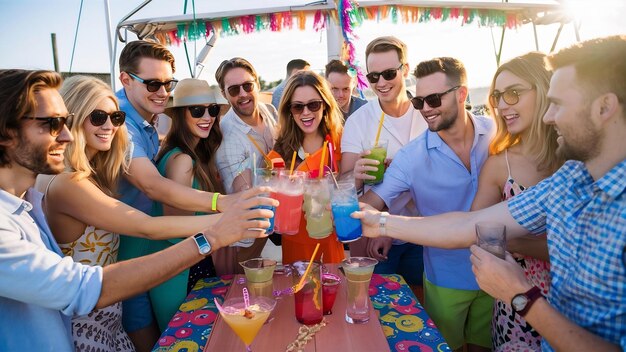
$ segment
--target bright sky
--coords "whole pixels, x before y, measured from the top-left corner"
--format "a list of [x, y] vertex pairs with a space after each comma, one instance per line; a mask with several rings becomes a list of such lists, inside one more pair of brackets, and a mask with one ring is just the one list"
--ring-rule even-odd
[[[59, 65], [62, 71], [69, 71], [80, 0], [0, 0], [0, 31], [3, 35], [0, 41], [0, 68], [53, 69], [50, 33], [57, 33]], [[439, 56], [453, 56], [464, 62], [467, 68], [471, 87], [487, 86], [496, 67], [493, 40], [499, 41], [500, 29], [491, 29], [481, 28], [475, 23], [463, 27], [460, 22], [450, 20], [444, 23], [434, 22], [426, 24], [393, 24], [389, 21], [378, 23], [370, 21], [354, 29], [360, 39], [355, 42], [359, 62], [364, 65], [364, 51], [368, 42], [380, 35], [394, 35], [406, 42], [409, 48], [409, 63], [412, 69], [419, 61]], [[310, 62], [314, 69], [322, 69], [327, 61], [326, 32], [317, 33], [312, 30], [310, 17], [305, 31], [266, 32], [219, 38], [200, 77], [214, 84], [214, 72], [221, 60], [241, 55], [251, 61], [263, 79], [271, 81], [283, 78], [286, 63], [293, 58], [303, 58]], [[72, 69], [73, 72], [109, 72], [108, 50], [103, 0], [85, 0]], [[581, 40], [613, 34], [626, 34], [626, 0], [567, 0], [565, 1], [582, 20], [580, 31]], [[528, 25], [506, 32], [502, 61], [535, 49], [532, 26]], [[131, 19], [182, 14], [184, 1], [155, 0]], [[293, 3], [295, 0], [245, 0], [222, 2], [215, 0], [196, 0], [197, 13], [227, 6], [241, 8], [248, 6], [262, 7], [268, 3]], [[140, 0], [110, 0], [112, 27], [125, 15], [140, 4]], [[549, 51], [558, 29], [558, 25], [538, 26], [539, 46], [540, 51]], [[190, 76], [183, 48], [171, 47], [177, 61], [176, 77], [180, 79]], [[564, 27], [556, 49], [575, 43], [574, 27], [569, 24]], [[199, 41], [197, 47], [198, 53], [205, 42]], [[121, 46], [119, 42], [117, 56]]]

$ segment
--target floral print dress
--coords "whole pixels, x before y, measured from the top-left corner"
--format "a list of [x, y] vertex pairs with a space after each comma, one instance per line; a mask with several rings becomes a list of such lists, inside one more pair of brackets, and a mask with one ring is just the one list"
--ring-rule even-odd
[[[493, 314], [492, 325], [492, 336], [494, 351], [499, 352], [526, 352], [541, 351], [541, 336], [520, 316], [513, 311], [509, 303], [504, 301], [496, 300]], [[543, 295], [547, 296], [550, 284], [549, 263], [532, 257], [525, 256], [517, 260], [524, 270], [525, 275], [531, 284], [541, 289]], [[508, 172], [508, 177], [503, 189], [502, 200], [505, 201], [519, 194], [525, 190], [525, 187], [517, 183], [511, 175], [507, 151], [505, 151], [505, 156]]]

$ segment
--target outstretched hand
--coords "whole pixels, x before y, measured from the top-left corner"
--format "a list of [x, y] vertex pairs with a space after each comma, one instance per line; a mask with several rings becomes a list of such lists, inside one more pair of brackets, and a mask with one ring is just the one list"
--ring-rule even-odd
[[255, 187], [237, 194], [237, 200], [222, 211], [221, 218], [217, 223], [205, 232], [210, 232], [218, 235], [214, 237], [219, 249], [242, 239], [266, 237], [265, 231], [270, 225], [269, 219], [274, 215], [272, 211], [267, 209], [252, 209], [261, 205], [278, 207], [279, 201], [259, 195], [270, 192], [270, 188], [266, 187]]
[[380, 237], [379, 221], [380, 217], [380, 212], [375, 209], [368, 204], [360, 202], [359, 204], [360, 210], [351, 214], [351, 217], [362, 220], [361, 221], [363, 236], [373, 238]]
[[472, 270], [481, 289], [493, 297], [501, 300], [507, 303], [510, 303], [514, 295], [528, 291], [532, 286], [527, 280], [522, 269], [517, 263], [510, 253], [506, 252], [506, 259], [503, 260], [481, 248], [473, 244], [470, 248], [471, 253], [470, 260], [472, 264]]

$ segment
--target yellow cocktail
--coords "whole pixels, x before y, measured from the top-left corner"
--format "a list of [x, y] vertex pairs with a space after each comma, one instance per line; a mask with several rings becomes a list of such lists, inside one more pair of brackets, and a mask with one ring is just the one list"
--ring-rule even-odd
[[274, 308], [276, 304], [276, 300], [265, 297], [250, 297], [250, 305], [246, 307], [244, 301], [243, 297], [228, 298], [222, 305], [220, 312], [221, 317], [231, 328], [244, 343], [246, 345], [247, 351], [251, 351], [250, 346], [258, 333]]

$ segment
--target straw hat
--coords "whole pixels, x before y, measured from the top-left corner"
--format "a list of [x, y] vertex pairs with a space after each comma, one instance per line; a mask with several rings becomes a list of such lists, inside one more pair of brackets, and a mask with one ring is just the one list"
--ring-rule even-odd
[[197, 105], [216, 104], [220, 105], [221, 113], [225, 112], [229, 107], [228, 103], [217, 90], [210, 88], [208, 83], [204, 80], [191, 78], [187, 78], [180, 81], [177, 85], [173, 93], [173, 98], [169, 101], [165, 110], [165, 113], [170, 116], [174, 108]]

